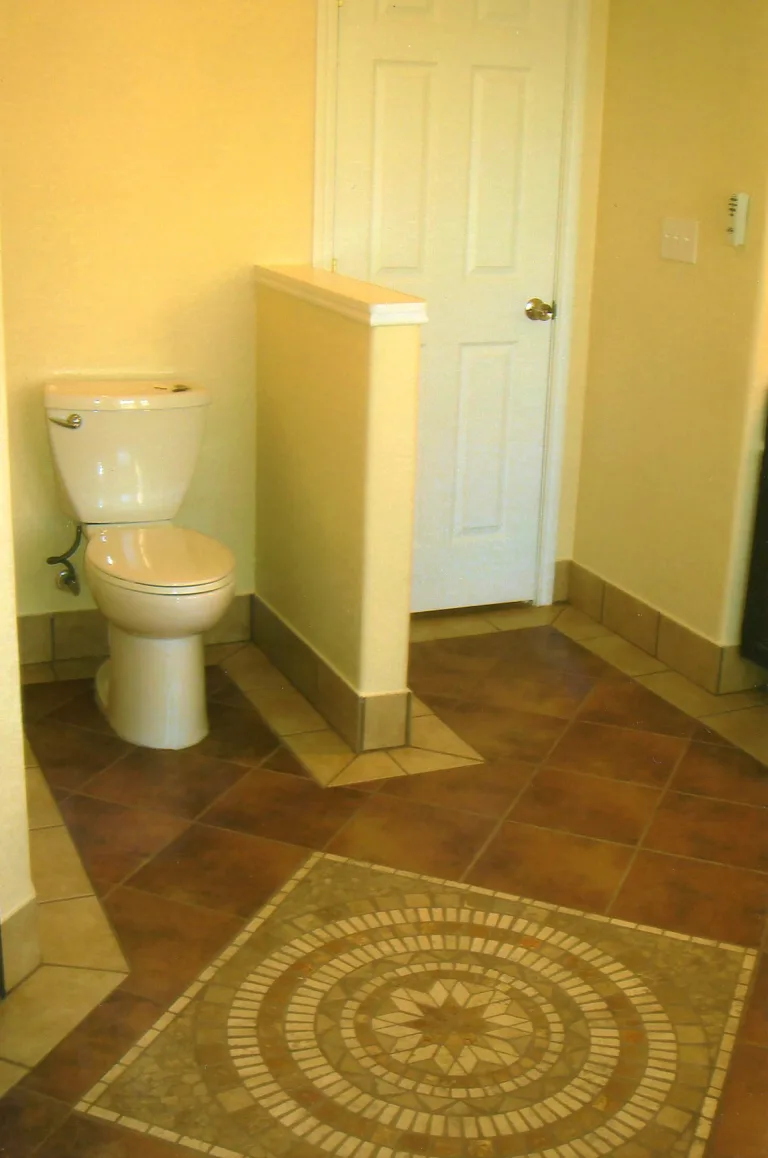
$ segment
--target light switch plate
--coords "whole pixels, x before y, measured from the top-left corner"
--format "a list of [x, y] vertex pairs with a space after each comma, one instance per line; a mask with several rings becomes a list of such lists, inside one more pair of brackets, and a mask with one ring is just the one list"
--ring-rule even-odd
[[661, 257], [668, 260], [690, 263], [697, 263], [699, 221], [694, 219], [670, 218], [662, 219]]

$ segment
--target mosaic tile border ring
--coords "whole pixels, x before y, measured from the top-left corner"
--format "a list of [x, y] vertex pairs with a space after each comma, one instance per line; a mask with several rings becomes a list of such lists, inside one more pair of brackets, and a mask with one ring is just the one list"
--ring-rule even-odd
[[[343, 911], [370, 932], [371, 913], [399, 903], [420, 914], [425, 906], [451, 908], [470, 924], [478, 912], [497, 926], [503, 914], [513, 913], [512, 929], [561, 924], [557, 936], [567, 941], [572, 933], [593, 945], [592, 952], [619, 967], [633, 941], [623, 942], [622, 937], [647, 939], [634, 942], [641, 954], [634, 961], [656, 960], [654, 942], [664, 950], [665, 967], [660, 974], [653, 966], [654, 985], [662, 984], [658, 999], [669, 1002], [680, 1046], [680, 1079], [647, 1128], [657, 1140], [650, 1146], [686, 1158], [703, 1158], [735, 1042], [735, 1035], [757, 959], [755, 950], [467, 885], [318, 852], [312, 855], [144, 1036], [77, 1104], [76, 1110], [217, 1158], [242, 1158], [300, 1152], [303, 1158], [333, 1153], [342, 1158], [411, 1158], [424, 1154], [425, 1135], [407, 1131], [384, 1143], [381, 1125], [371, 1120], [366, 1140], [332, 1127], [320, 1128], [327, 1141], [322, 1147], [301, 1127], [294, 1131], [290, 1106], [279, 1115], [287, 1096], [282, 1089], [256, 1106], [238, 1076], [239, 1093], [232, 1089], [228, 1097], [243, 1099], [261, 1115], [261, 1127], [275, 1138], [276, 1150], [260, 1134], [226, 1140], [197, 1130], [190, 1121], [163, 1120], [163, 1114], [148, 1116], [141, 1103], [142, 1060], [162, 1045], [175, 1026], [214, 1008], [226, 1039], [226, 1019], [234, 997], [255, 966], [274, 954], [273, 915], [295, 906], [283, 944], [296, 940], [296, 931], [311, 939]], [[556, 1127], [556, 1135], [546, 1128], [536, 1131], [536, 1140], [529, 1145], [524, 1136], [489, 1138], [478, 1116], [463, 1136], [454, 1129], [435, 1141], [441, 1154], [483, 1156], [494, 1154], [535, 1158], [594, 1158], [637, 1146], [634, 1130], [624, 1119], [622, 1136], [602, 1125], [586, 1141], [587, 1131], [571, 1141], [571, 1122]], [[681, 989], [674, 943], [696, 963], [700, 946], [711, 972], [701, 974], [703, 988], [689, 1000], [687, 987]], [[707, 979], [721, 976], [728, 978], [713, 1024], [704, 1016], [717, 989]], [[166, 1076], [149, 1057], [153, 1087]], [[706, 1047], [697, 1044], [696, 1022], [706, 1030]], [[290, 896], [299, 886], [309, 900], [298, 903]], [[423, 1126], [426, 1117], [413, 1112], [412, 1127]], [[209, 1094], [226, 1106], [226, 1096], [211, 1089]], [[337, 879], [347, 900], [338, 903]], [[360, 886], [350, 891], [348, 872]], [[378, 885], [372, 889], [364, 884], [369, 876]], [[224, 1006], [222, 984], [230, 989]], [[263, 933], [265, 951], [256, 948]], [[265, 1066], [262, 1081], [272, 1081]], [[393, 887], [380, 887], [389, 877]], [[238, 967], [242, 951], [249, 954]]]
[[[623, 1145], [658, 1114], [674, 1081], [678, 1057], [675, 1033], [663, 1009], [639, 978], [593, 946], [543, 925], [472, 910], [399, 908], [333, 922], [280, 947], [246, 980], [232, 1003], [229, 1044], [238, 1052], [232, 1057], [245, 1085], [262, 1104], [277, 1100], [275, 1114], [322, 1151], [335, 1152], [338, 1141], [332, 1128], [290, 1095], [279, 1081], [269, 1081], [270, 1058], [261, 1052], [257, 1024], [262, 1006], [271, 995], [272, 983], [303, 962], [292, 1001], [286, 1008], [286, 1037], [297, 1068], [318, 1093], [360, 1115], [365, 1122], [376, 1121], [423, 1136], [423, 1145], [449, 1133], [448, 1115], [419, 1113], [369, 1094], [345, 1078], [322, 1054], [308, 1028], [316, 1021], [323, 1000], [341, 979], [394, 955], [448, 951], [507, 958], [510, 965], [530, 969], [568, 994], [585, 1013], [590, 1030], [590, 1052], [575, 1077], [555, 1093], [518, 1111], [459, 1119], [460, 1130], [469, 1138], [527, 1134], [556, 1119], [564, 1119], [596, 1103], [620, 1059], [620, 1036], [605, 1002], [591, 986], [555, 961], [544, 962], [534, 949], [476, 936], [446, 934], [396, 935], [419, 922], [429, 924], [468, 922], [503, 930], [528, 943], [587, 960], [620, 991], [640, 1017], [648, 1044], [648, 1066], [632, 1095], [595, 1130], [581, 1137], [596, 1146], [594, 1153], [606, 1153], [605, 1145]], [[370, 1066], [377, 1077], [436, 1096], [486, 1098], [490, 1090], [479, 1086], [455, 1091], [417, 1083], [383, 1068]], [[342, 1016], [342, 1033], [358, 1061], [367, 1055], [357, 1044], [353, 1030], [354, 1010], [371, 990], [370, 982]], [[386, 971], [378, 980], [410, 977], [435, 971], [408, 965]], [[332, 947], [334, 957], [316, 970], [308, 964], [319, 951], [325, 957]], [[381, 930], [387, 935], [372, 946], [359, 943]], [[520, 1081], [499, 1082], [499, 1091], [518, 1090]], [[543, 1062], [528, 1078], [543, 1076]], [[545, 1059], [551, 1064], [557, 1056], [553, 1050]], [[477, 971], [488, 977], [488, 969], [477, 966]], [[340, 953], [346, 938], [351, 947]]]

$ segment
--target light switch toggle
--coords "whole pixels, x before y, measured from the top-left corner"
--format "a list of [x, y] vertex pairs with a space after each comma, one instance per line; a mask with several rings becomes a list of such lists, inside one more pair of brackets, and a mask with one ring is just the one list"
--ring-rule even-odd
[[661, 255], [663, 259], [688, 263], [696, 263], [697, 259], [699, 224], [698, 220], [675, 218], [663, 218], [662, 225]]

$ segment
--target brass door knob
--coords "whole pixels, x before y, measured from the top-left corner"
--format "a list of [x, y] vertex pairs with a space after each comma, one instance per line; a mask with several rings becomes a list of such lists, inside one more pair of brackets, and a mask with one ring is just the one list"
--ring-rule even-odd
[[541, 299], [535, 297], [528, 300], [525, 307], [526, 316], [531, 320], [538, 321], [550, 321], [554, 319], [555, 315], [555, 305], [543, 302]]

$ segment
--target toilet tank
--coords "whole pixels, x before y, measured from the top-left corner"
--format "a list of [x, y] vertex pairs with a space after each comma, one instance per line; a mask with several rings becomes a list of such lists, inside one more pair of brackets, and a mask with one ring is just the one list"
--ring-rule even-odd
[[201, 442], [208, 393], [200, 387], [157, 381], [66, 381], [46, 384], [44, 392], [47, 428], [59, 480], [71, 515], [82, 523], [147, 522], [171, 519], [177, 512], [190, 483]]

